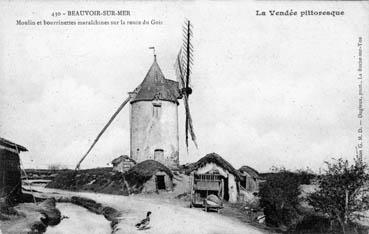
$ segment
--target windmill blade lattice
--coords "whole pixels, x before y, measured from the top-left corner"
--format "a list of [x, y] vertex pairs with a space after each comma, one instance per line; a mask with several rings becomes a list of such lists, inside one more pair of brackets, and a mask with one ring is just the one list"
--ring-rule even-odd
[[191, 79], [191, 70], [193, 63], [193, 47], [191, 43], [192, 33], [192, 26], [190, 22], [191, 21], [187, 21], [183, 29], [184, 34], [184, 38], [182, 48], [181, 48], [177, 57], [175, 65], [176, 71], [177, 79], [179, 83], [179, 87], [182, 93], [184, 101], [184, 105], [186, 114], [185, 132], [186, 138], [186, 146], [188, 151], [188, 143], [189, 133], [191, 136], [191, 138], [197, 148], [198, 148], [191, 115], [189, 105], [189, 95], [193, 92], [190, 85]]

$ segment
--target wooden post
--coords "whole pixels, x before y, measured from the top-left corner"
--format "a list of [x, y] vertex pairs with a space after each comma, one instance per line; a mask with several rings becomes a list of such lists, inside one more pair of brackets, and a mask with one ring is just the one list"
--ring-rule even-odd
[[221, 199], [224, 200], [224, 179], [221, 179]]
[[347, 188], [345, 191], [345, 214], [344, 221], [344, 225], [346, 225], [348, 220], [347, 221], [348, 217], [348, 198], [349, 192]]

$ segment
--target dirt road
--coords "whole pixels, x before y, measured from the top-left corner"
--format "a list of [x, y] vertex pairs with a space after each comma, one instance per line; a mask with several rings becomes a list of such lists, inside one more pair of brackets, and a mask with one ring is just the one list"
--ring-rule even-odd
[[[249, 234], [266, 233], [249, 225], [242, 223], [238, 220], [222, 216], [217, 213], [208, 213], [196, 208], [189, 208], [183, 203], [179, 201], [167, 200], [137, 196], [121, 196], [104, 194], [90, 193], [78, 193], [52, 189], [43, 189], [44, 192], [53, 192], [65, 196], [81, 196], [86, 197], [115, 208], [122, 212], [121, 222], [117, 227], [117, 233], [137, 233], [184, 234], [234, 234], [245, 233]], [[136, 231], [135, 224], [145, 217], [147, 210], [152, 212], [150, 225], [149, 229], [142, 231]]]

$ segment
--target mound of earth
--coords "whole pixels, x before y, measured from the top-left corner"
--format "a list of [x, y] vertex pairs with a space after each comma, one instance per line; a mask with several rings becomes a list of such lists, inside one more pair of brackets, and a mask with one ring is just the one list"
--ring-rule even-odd
[[122, 173], [114, 171], [110, 168], [93, 168], [95, 169], [90, 169], [75, 171], [65, 171], [58, 174], [51, 182], [47, 184], [46, 188], [53, 188], [69, 190], [76, 191], [90, 191], [104, 193], [113, 194], [128, 195], [128, 191], [124, 181], [124, 177]]
[[51, 188], [62, 189], [76, 191], [90, 191], [102, 193], [122, 195], [128, 195], [132, 193], [140, 193], [142, 190], [146, 181], [150, 180], [157, 172], [162, 171], [169, 175], [170, 178], [173, 178], [173, 175], [169, 168], [158, 162], [153, 160], [147, 160], [137, 164], [128, 171], [123, 173], [115, 171], [111, 168], [98, 168], [74, 171], [64, 171], [57, 175], [46, 187]]

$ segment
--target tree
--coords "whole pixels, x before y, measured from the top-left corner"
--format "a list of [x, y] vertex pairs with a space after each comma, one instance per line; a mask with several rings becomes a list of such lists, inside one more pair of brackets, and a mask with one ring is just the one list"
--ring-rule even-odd
[[260, 194], [260, 206], [263, 208], [266, 220], [267, 225], [277, 227], [284, 227], [288, 229], [292, 227], [296, 224], [298, 217], [298, 208], [300, 191], [299, 188], [300, 183], [297, 175], [291, 172], [281, 168], [278, 172], [269, 174], [260, 189], [259, 196]]
[[367, 183], [369, 178], [367, 173], [368, 165], [363, 162], [361, 158], [356, 157], [353, 164], [351, 166], [348, 161], [341, 158], [337, 159], [333, 159], [333, 162], [325, 162], [327, 168], [323, 174], [318, 177], [319, 187], [316, 192], [312, 193], [308, 198], [309, 204], [313, 206], [315, 210], [329, 216], [332, 221], [336, 221], [339, 225], [343, 233], [346, 233], [347, 228], [354, 223], [354, 221], [362, 217], [362, 212], [369, 209], [369, 198], [366, 194], [368, 185]]

